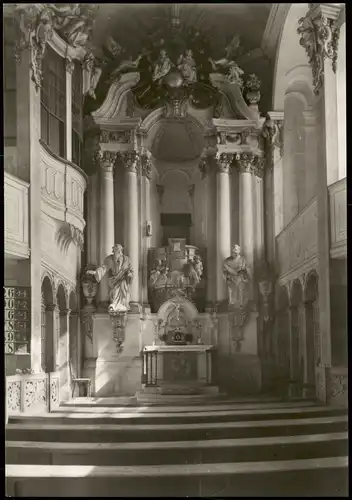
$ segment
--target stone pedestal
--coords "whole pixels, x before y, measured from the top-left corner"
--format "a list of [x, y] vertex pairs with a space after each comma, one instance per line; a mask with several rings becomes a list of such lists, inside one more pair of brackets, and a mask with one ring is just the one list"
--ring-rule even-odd
[[92, 393], [98, 397], [121, 396], [125, 395], [133, 396], [141, 386], [141, 361], [139, 355], [139, 339], [140, 319], [139, 314], [128, 314], [125, 329], [125, 341], [123, 351], [118, 354], [116, 344], [113, 337], [113, 332], [111, 319], [109, 313], [96, 313], [93, 318], [93, 342], [92, 357], [85, 360], [84, 369], [84, 376], [90, 377], [92, 381]]

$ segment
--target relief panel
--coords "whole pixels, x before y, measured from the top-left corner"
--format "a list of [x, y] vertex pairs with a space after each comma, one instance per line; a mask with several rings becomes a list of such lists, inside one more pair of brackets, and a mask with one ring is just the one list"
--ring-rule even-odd
[[347, 250], [347, 211], [346, 178], [341, 180], [329, 187], [330, 218], [331, 253], [331, 257], [338, 257], [346, 254]]

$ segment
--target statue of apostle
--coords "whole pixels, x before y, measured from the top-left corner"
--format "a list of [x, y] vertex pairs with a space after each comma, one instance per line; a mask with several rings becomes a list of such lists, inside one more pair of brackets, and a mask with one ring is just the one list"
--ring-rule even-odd
[[131, 267], [130, 259], [124, 254], [122, 245], [116, 243], [113, 247], [113, 253], [106, 258], [103, 264], [94, 271], [93, 270], [87, 271], [87, 274], [94, 275], [97, 281], [100, 282], [103, 276], [108, 272], [109, 279], [108, 279], [110, 295], [110, 301], [109, 312], [125, 312], [129, 310], [130, 294], [129, 287], [133, 278], [133, 271]]
[[229, 296], [229, 304], [237, 308], [245, 308], [248, 302], [251, 298], [251, 271], [247, 261], [243, 255], [241, 255], [241, 249], [239, 245], [235, 244], [232, 249], [232, 255], [224, 260], [223, 269], [224, 277], [227, 283]]

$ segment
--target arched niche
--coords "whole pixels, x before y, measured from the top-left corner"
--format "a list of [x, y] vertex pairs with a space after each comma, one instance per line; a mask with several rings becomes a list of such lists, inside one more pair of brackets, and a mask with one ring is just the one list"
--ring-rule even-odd
[[55, 368], [54, 339], [54, 295], [52, 282], [46, 274], [42, 281], [41, 291], [42, 295], [41, 327], [41, 368], [46, 373], [53, 372]]
[[174, 300], [169, 300], [164, 303], [159, 309], [157, 313], [157, 318], [166, 321], [169, 316], [175, 309], [177, 304], [179, 306], [180, 314], [182, 314], [186, 317], [188, 321], [194, 321], [198, 316], [198, 311], [194, 304], [187, 299], [172, 299]]

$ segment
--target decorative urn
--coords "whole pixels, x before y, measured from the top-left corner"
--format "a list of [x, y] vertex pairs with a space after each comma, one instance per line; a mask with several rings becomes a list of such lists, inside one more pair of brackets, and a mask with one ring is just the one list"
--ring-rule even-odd
[[81, 280], [82, 290], [85, 297], [88, 305], [92, 305], [93, 300], [95, 297], [97, 292], [97, 288], [98, 284], [94, 276], [92, 275], [87, 274], [86, 271], [90, 270], [94, 270], [94, 268], [90, 266], [87, 266], [83, 274], [83, 276]]
[[249, 104], [253, 106], [257, 106], [258, 102], [260, 101], [261, 95], [260, 89], [261, 83], [259, 79], [255, 74], [251, 74], [246, 82], [245, 87], [245, 91], [244, 93], [245, 97], [249, 103]]

